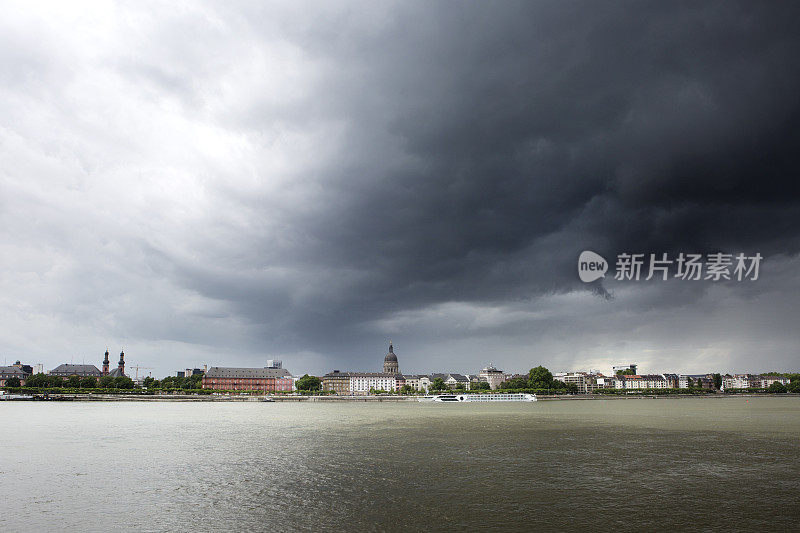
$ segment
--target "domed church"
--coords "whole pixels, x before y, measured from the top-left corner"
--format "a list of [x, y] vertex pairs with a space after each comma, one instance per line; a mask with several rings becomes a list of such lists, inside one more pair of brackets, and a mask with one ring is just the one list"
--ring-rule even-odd
[[383, 372], [387, 374], [398, 374], [400, 373], [398, 361], [397, 357], [393, 351], [393, 346], [390, 340], [389, 351], [385, 357], [383, 367]]

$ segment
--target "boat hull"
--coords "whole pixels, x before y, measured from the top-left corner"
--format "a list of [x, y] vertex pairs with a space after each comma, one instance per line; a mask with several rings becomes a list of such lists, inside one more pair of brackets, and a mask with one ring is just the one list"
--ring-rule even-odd
[[426, 396], [418, 398], [420, 402], [462, 403], [485, 403], [508, 402], [533, 402], [537, 401], [536, 395], [523, 393], [498, 393], [496, 394], [444, 394], [433, 396]]

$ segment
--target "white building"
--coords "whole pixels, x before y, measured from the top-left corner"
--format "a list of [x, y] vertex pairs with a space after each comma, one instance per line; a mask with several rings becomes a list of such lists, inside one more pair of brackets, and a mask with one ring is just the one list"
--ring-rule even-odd
[[419, 388], [416, 390], [425, 391], [425, 392], [429, 391], [431, 384], [431, 380], [429, 376], [420, 376], [419, 381]]
[[732, 376], [728, 375], [723, 376], [722, 381], [722, 389], [736, 389], [759, 388], [766, 388], [776, 381], [786, 385], [790, 384], [790, 379], [785, 377], [751, 374], [736, 374]]
[[790, 379], [782, 377], [774, 376], [760, 376], [760, 385], [762, 388], [766, 388], [776, 382], [782, 383], [785, 386], [790, 384]]
[[496, 368], [491, 364], [486, 367], [478, 374], [479, 378], [483, 379], [489, 383], [491, 389], [495, 390], [499, 388], [500, 384], [508, 379], [508, 375]]
[[396, 391], [400, 388], [399, 384], [398, 375], [382, 373], [350, 373], [350, 392], [353, 394], [367, 394], [371, 390], [375, 390]]
[[444, 381], [448, 388], [453, 389], [460, 385], [464, 387], [465, 391], [470, 389], [470, 380], [465, 375], [454, 373], [448, 375]]
[[624, 382], [624, 389], [662, 389], [671, 388], [669, 382], [661, 375], [628, 375], [626, 376], [620, 376]]
[[608, 376], [596, 375], [595, 380], [598, 388], [607, 389], [620, 389], [624, 388], [624, 381], [616, 376]]
[[425, 376], [419, 375], [403, 375], [405, 384], [415, 390], [422, 390], [420, 387], [420, 380]]
[[761, 380], [759, 376], [748, 374], [737, 374], [732, 376], [729, 375], [723, 376], [722, 383], [722, 389], [736, 389], [759, 388], [761, 385]]
[[598, 388], [606, 388], [600, 386], [597, 381], [598, 377], [594, 375], [583, 372], [563, 372], [554, 374], [554, 379], [564, 382], [566, 384], [572, 384], [576, 385], [579, 393], [590, 393]]
[[701, 386], [705, 388], [715, 388], [713, 382], [713, 377], [707, 374], [697, 374], [693, 375], [680, 375], [678, 379], [678, 388], [689, 388], [690, 379], [692, 384], [694, 387]]

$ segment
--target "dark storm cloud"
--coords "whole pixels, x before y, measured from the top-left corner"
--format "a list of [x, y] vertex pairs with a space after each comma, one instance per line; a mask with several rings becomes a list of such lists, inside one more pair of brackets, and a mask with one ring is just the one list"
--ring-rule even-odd
[[[340, 34], [326, 21], [317, 21], [292, 37], [310, 56], [337, 67], [310, 98], [311, 115], [339, 118], [347, 124], [338, 140], [340, 152], [316, 178], [324, 191], [319, 202], [290, 212], [292, 226], [308, 237], [312, 252], [293, 249], [288, 262], [295, 267], [356, 273], [340, 284], [333, 273], [325, 292], [291, 310], [299, 335], [311, 339], [386, 313], [448, 301], [495, 302], [579, 289], [573, 268], [579, 250], [590, 248], [612, 257], [618, 252], [737, 251], [792, 254], [797, 252], [799, 218], [795, 149], [798, 144], [799, 39], [794, 24], [798, 10], [793, 5], [632, 3], [609, 6], [561, 2], [537, 4], [397, 6], [379, 31], [361, 24], [355, 13]], [[248, 315], [285, 316], [285, 298], [266, 289], [232, 298], [249, 306]], [[248, 125], [262, 128], [275, 118], [269, 111]], [[260, 20], [254, 17], [252, 29], [258, 33]], [[232, 288], [223, 284], [215, 298]]]
[[[108, 337], [131, 339], [179, 367], [201, 358], [220, 364], [257, 364], [262, 354], [286, 354], [317, 372], [336, 367], [371, 368], [383, 339], [399, 334], [414, 365], [472, 369], [496, 353], [496, 362], [523, 369], [533, 357], [569, 366], [640, 352], [642, 361], [688, 369], [698, 360], [747, 360], [729, 340], [747, 329], [746, 316], [778, 325], [738, 340], [753, 343], [783, 333], [766, 358], [778, 362], [797, 337], [785, 324], [795, 287], [800, 201], [797, 180], [800, 40], [796, 28], [800, 8], [790, 3], [566, 2], [388, 4], [202, 5], [150, 13], [130, 5], [86, 20], [70, 11], [6, 17], [3, 79], [5, 181], [1, 201], [12, 252], [6, 255], [8, 308], [69, 324], [77, 303], [86, 347]], [[575, 274], [577, 255], [587, 248], [610, 258], [621, 252], [761, 252], [769, 282], [740, 288], [704, 283], [627, 286], [608, 280], [584, 286]], [[55, 15], [34, 41], [28, 21]], [[9, 325], [14, 347], [37, 335]], [[180, 355], [161, 355], [181, 343]], [[731, 300], [750, 310], [732, 312]]]

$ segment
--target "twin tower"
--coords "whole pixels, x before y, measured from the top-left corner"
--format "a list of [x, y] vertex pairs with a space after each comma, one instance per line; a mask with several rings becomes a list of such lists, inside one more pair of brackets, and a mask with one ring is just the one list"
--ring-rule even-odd
[[120, 356], [117, 368], [109, 373], [109, 353], [107, 349], [104, 354], [105, 356], [103, 361], [102, 374], [104, 376], [108, 375], [114, 377], [120, 377], [125, 376], [124, 369], [125, 364], [124, 359], [124, 351], [120, 351]]

